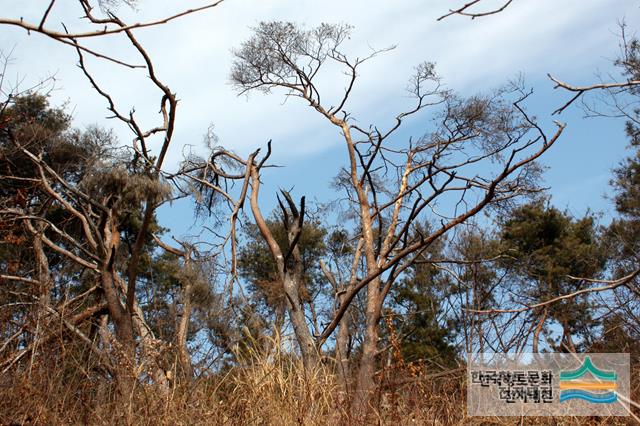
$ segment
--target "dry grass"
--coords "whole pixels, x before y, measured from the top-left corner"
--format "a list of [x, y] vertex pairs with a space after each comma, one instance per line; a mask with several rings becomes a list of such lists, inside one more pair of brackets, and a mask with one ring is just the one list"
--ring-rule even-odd
[[[268, 358], [251, 352], [242, 358], [242, 366], [186, 384], [175, 383], [169, 396], [163, 397], [150, 386], [139, 386], [127, 402], [119, 398], [112, 382], [94, 370], [85, 358], [81, 367], [79, 360], [70, 361], [68, 355], [63, 362], [33, 365], [30, 375], [27, 369], [0, 378], [0, 425], [36, 424], [53, 425], [92, 424], [179, 425], [323, 425], [356, 424], [349, 416], [348, 405], [340, 391], [335, 377], [326, 366], [306, 376], [299, 361], [285, 353], [278, 353]], [[373, 402], [374, 414], [368, 424], [401, 425], [594, 425], [635, 424], [632, 419], [564, 418], [471, 418], [465, 416], [465, 391], [462, 372], [432, 377], [408, 365], [388, 367], [380, 376], [380, 389]]]

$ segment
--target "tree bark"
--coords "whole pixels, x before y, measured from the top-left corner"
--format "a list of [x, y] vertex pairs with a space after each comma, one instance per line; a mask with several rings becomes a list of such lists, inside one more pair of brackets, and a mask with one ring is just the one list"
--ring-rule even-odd
[[568, 350], [572, 353], [576, 353], [576, 349], [571, 335], [571, 331], [569, 326], [567, 320], [563, 320], [562, 322], [563, 328], [563, 334], [561, 342], [564, 342], [565, 345], [567, 350]]
[[[370, 402], [375, 392], [376, 388], [375, 374], [376, 370], [376, 359], [378, 347], [378, 328], [379, 314], [376, 314], [376, 307], [377, 303], [371, 303], [368, 301], [367, 305], [365, 325], [365, 334], [362, 349], [362, 355], [358, 368], [356, 389], [352, 405], [352, 411], [358, 421], [366, 421], [367, 417], [370, 412]], [[372, 301], [376, 292], [371, 290], [370, 284], [368, 290], [368, 299]]]
[[307, 324], [302, 304], [299, 295], [299, 283], [287, 273], [284, 280], [284, 287], [287, 299], [288, 312], [300, 350], [305, 371], [312, 371], [319, 363], [319, 355], [315, 344], [315, 340], [312, 335]]
[[350, 368], [349, 363], [349, 343], [350, 333], [349, 328], [350, 326], [349, 315], [345, 314], [340, 323], [336, 339], [336, 363], [340, 385], [344, 393], [348, 395], [349, 389]]
[[184, 377], [190, 380], [193, 376], [191, 361], [186, 344], [191, 312], [191, 294], [192, 284], [186, 283], [182, 289], [182, 311], [176, 334], [176, 342], [179, 355], [181, 370]]
[[[378, 322], [380, 318], [381, 306], [383, 299], [380, 284], [380, 278], [377, 277], [367, 284], [367, 291], [365, 327], [365, 334], [362, 349], [362, 355], [358, 369], [356, 390], [352, 404], [352, 410], [358, 421], [365, 421], [370, 410], [370, 400], [375, 391], [376, 385], [375, 381], [376, 359], [378, 344]], [[350, 173], [351, 183], [357, 195], [360, 211], [360, 223], [362, 228], [363, 250], [366, 263], [367, 272], [373, 276], [376, 272], [378, 267], [372, 223], [371, 210], [367, 192], [363, 186], [363, 182], [359, 180], [355, 147], [348, 124], [343, 121], [338, 121], [346, 141], [350, 160]]]
[[283, 192], [289, 204], [293, 218], [291, 224], [285, 214], [286, 223], [288, 228], [288, 238], [290, 246], [287, 257], [292, 256], [292, 265], [288, 265], [283, 252], [269, 229], [258, 205], [258, 199], [260, 183], [258, 168], [252, 164], [252, 159], [249, 159], [248, 166], [251, 174], [252, 190], [250, 200], [251, 209], [257, 226], [269, 248], [277, 269], [279, 277], [282, 282], [286, 301], [287, 312], [291, 321], [301, 354], [305, 371], [310, 371], [318, 365], [320, 360], [318, 348], [306, 321], [303, 304], [299, 292], [302, 282], [302, 263], [297, 243], [301, 231], [304, 218], [304, 196], [301, 202], [301, 212], [297, 211], [295, 205], [287, 193]]
[[547, 317], [548, 312], [546, 308], [545, 309], [538, 323], [534, 332], [533, 341], [532, 345], [533, 345], [532, 349], [534, 353], [538, 353], [539, 351], [539, 336], [542, 330]]

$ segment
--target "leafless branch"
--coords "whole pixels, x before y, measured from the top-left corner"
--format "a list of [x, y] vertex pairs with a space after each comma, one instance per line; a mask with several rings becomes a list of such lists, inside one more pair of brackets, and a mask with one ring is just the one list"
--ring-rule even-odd
[[546, 306], [567, 299], [571, 299], [583, 294], [590, 293], [594, 293], [612, 290], [621, 286], [626, 286], [637, 277], [640, 275], [640, 269], [639, 269], [621, 278], [614, 280], [604, 280], [570, 277], [569, 278], [576, 280], [593, 283], [602, 283], [607, 285], [596, 287], [582, 289], [577, 291], [552, 298], [548, 300], [516, 309], [499, 309], [479, 310], [469, 309], [470, 312], [482, 314], [511, 313], [517, 313], [524, 312]]
[[448, 13], [439, 17], [436, 21], [440, 21], [444, 19], [453, 15], [457, 15], [469, 17], [472, 19], [483, 17], [496, 14], [501, 12], [505, 10], [514, 0], [509, 0], [501, 6], [495, 9], [489, 10], [490, 11], [475, 12], [467, 11], [471, 8], [482, 2], [484, 0], [474, 0], [465, 4], [461, 7], [457, 9], [450, 9]]

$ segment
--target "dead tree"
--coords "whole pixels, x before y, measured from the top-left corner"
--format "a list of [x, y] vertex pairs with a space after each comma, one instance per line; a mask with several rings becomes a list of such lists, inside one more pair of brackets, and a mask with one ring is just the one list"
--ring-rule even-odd
[[[292, 23], [269, 22], [259, 24], [254, 30], [254, 36], [234, 51], [236, 59], [230, 76], [238, 92], [284, 90], [286, 96], [300, 98], [341, 132], [349, 165], [340, 175], [339, 181], [347, 195], [356, 218], [354, 225], [362, 240], [361, 254], [365, 271], [341, 298], [342, 302], [330, 322], [316, 338], [318, 347], [334, 332], [357, 293], [366, 291], [365, 339], [357, 375], [357, 389], [353, 401], [354, 412], [359, 416], [366, 414], [375, 385], [376, 361], [381, 312], [390, 288], [402, 274], [429, 246], [452, 230], [488, 207], [508, 202], [516, 197], [537, 191], [535, 180], [539, 171], [535, 161], [557, 141], [564, 127], [561, 123], [551, 138], [527, 115], [521, 104], [530, 94], [519, 88], [464, 100], [443, 89], [432, 63], [422, 63], [408, 84], [415, 105], [396, 116], [394, 124], [384, 130], [375, 126], [363, 127], [355, 122], [346, 108], [361, 65], [381, 52], [377, 51], [362, 59], [349, 60], [339, 49], [350, 33], [349, 26], [324, 24], [314, 29], [304, 30]], [[438, 128], [418, 141], [403, 145], [393, 138], [406, 119], [429, 107], [440, 107]], [[322, 99], [316, 76], [326, 63], [341, 65], [347, 74], [343, 96], [332, 100]], [[415, 223], [426, 218], [434, 224], [428, 236], [415, 233]], [[452, 205], [448, 212], [440, 211], [438, 205], [448, 199]], [[487, 170], [477, 171], [480, 164]]]
[[314, 338], [306, 320], [304, 307], [300, 292], [303, 279], [303, 270], [299, 247], [297, 245], [302, 232], [305, 212], [305, 197], [301, 198], [299, 211], [290, 195], [285, 191], [281, 192], [286, 201], [287, 207], [279, 200], [288, 241], [288, 247], [285, 252], [279, 245], [268, 227], [259, 207], [258, 198], [260, 183], [259, 169], [253, 167], [251, 173], [252, 191], [250, 199], [252, 214], [262, 236], [268, 245], [272, 256], [276, 264], [279, 278], [282, 284], [288, 313], [300, 350], [305, 368], [309, 370], [317, 366], [319, 360], [318, 349]]
[[[112, 117], [124, 123], [133, 133], [132, 149], [135, 153], [127, 164], [96, 158], [81, 182], [71, 182], [51, 167], [46, 158], [31, 150], [29, 143], [6, 130], [6, 136], [13, 146], [31, 165], [35, 173], [29, 177], [30, 186], [47, 204], [56, 206], [79, 231], [73, 233], [26, 205], [3, 206], [2, 218], [15, 224], [21, 223], [32, 237], [39, 271], [36, 277], [4, 274], [2, 279], [41, 285], [47, 295], [49, 278], [46, 251], [62, 257], [93, 278], [95, 285], [78, 299], [64, 300], [57, 306], [44, 305], [50, 319], [62, 318], [70, 330], [104, 359], [113, 358], [106, 367], [114, 369], [124, 397], [128, 398], [140, 373], [139, 366], [165, 393], [168, 389], [168, 379], [160, 358], [166, 343], [156, 338], [146, 322], [136, 295], [140, 264], [157, 208], [171, 193], [164, 180], [162, 168], [174, 133], [178, 103], [176, 96], [158, 75], [152, 59], [135, 35], [136, 30], [161, 25], [173, 20], [217, 6], [221, 0], [151, 22], [128, 24], [107, 9], [96, 10], [91, 0], [78, 0], [79, 9], [84, 19], [96, 28], [90, 31], [74, 31], [72, 27], [64, 25], [59, 30], [51, 28], [47, 19], [57, 4], [52, 0], [48, 4], [39, 23], [0, 18], [0, 24], [20, 27], [31, 33], [37, 33], [76, 50], [80, 68], [97, 94], [105, 100]], [[93, 75], [85, 59], [87, 55], [124, 67], [145, 69], [148, 77], [157, 90], [161, 121], [157, 126], [147, 129], [142, 128], [134, 110], [123, 111], [102, 84]], [[140, 63], [128, 63], [118, 59], [113, 53], [97, 51], [86, 46], [83, 40], [118, 35], [124, 37], [138, 56]], [[99, 315], [106, 310], [115, 332], [113, 337], [107, 327], [102, 327], [103, 342], [98, 346], [78, 328], [79, 322]], [[36, 333], [33, 341], [17, 353], [11, 353], [0, 364], [4, 372], [27, 354], [35, 354], [35, 348], [52, 336], [46, 333]], [[122, 251], [122, 234], [126, 215], [138, 215], [139, 225], [133, 243]], [[70, 316], [69, 304], [73, 302], [79, 307], [94, 294], [101, 295], [98, 304]], [[0, 114], [7, 111], [14, 99], [11, 94], [1, 102]], [[13, 175], [6, 179], [21, 180], [21, 176]], [[184, 350], [184, 335], [178, 340]], [[187, 302], [184, 307], [186, 316], [189, 311]], [[99, 6], [108, 6], [106, 1]]]
[[[261, 172], [271, 154], [271, 142], [268, 142], [268, 152], [258, 160], [259, 149], [245, 159], [223, 148], [216, 148], [208, 159], [198, 158], [190, 158], [184, 163], [180, 175], [197, 184], [198, 198], [202, 200], [209, 200], [215, 196], [228, 202], [232, 207], [232, 213], [229, 232], [225, 240], [231, 242], [231, 279], [235, 281], [237, 273], [236, 244], [236, 221], [246, 198], [248, 198], [253, 219], [262, 237], [266, 243], [276, 268], [278, 280], [277, 288], [281, 289], [287, 312], [292, 325], [305, 368], [310, 371], [319, 364], [319, 347], [307, 322], [303, 296], [305, 292], [303, 263], [298, 245], [302, 233], [305, 217], [305, 197], [302, 197], [298, 206], [287, 191], [282, 190], [278, 199], [287, 240], [287, 246], [281, 247], [270, 229], [263, 215], [259, 200], [261, 181]], [[229, 193], [230, 191], [222, 188], [222, 183], [228, 184], [235, 181], [242, 183], [239, 193], [235, 199]]]

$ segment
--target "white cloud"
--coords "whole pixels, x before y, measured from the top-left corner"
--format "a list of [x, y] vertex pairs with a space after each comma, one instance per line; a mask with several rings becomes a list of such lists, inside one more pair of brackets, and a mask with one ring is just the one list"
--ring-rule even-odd
[[[347, 48], [350, 52], [366, 54], [370, 45], [378, 48], [397, 43], [397, 49], [375, 60], [363, 68], [351, 107], [363, 124], [388, 119], [390, 111], [399, 111], [406, 102], [403, 89], [414, 64], [426, 59], [435, 61], [449, 86], [466, 92], [489, 89], [522, 70], [533, 80], [540, 80], [550, 71], [565, 76], [589, 76], [595, 67], [607, 65], [606, 58], [614, 56], [616, 20], [635, 11], [635, 2], [565, 0], [560, 3], [553, 0], [517, 1], [502, 14], [472, 21], [455, 16], [438, 23], [435, 19], [451, 6], [449, 1], [406, 0], [402, 1], [375, 0], [227, 0], [218, 7], [159, 27], [138, 31], [139, 37], [157, 63], [157, 73], [178, 95], [180, 102], [176, 135], [169, 159], [176, 163], [185, 144], [199, 145], [208, 125], [213, 122], [224, 144], [245, 153], [273, 138], [281, 157], [311, 155], [337, 144], [336, 131], [300, 102], [290, 101], [283, 105], [283, 96], [254, 94], [248, 99], [236, 96], [227, 80], [232, 58], [229, 50], [251, 35], [249, 27], [263, 20], [291, 20], [312, 26], [322, 22], [348, 22], [356, 27]], [[39, 35], [4, 27], [0, 37], [0, 46], [5, 50], [16, 44], [16, 62], [10, 72], [28, 76], [32, 80], [54, 71], [63, 90], [54, 94], [54, 102], [69, 99], [78, 123], [82, 125], [99, 122], [107, 126], [117, 125], [100, 119], [106, 116], [105, 102], [94, 93], [75, 64], [75, 52]], [[123, 69], [103, 61], [90, 60], [89, 64], [100, 81], [127, 109], [134, 106], [141, 119], [150, 126], [156, 124], [159, 98], [142, 71]], [[119, 11], [130, 21], [142, 21], [167, 15], [177, 9], [177, 2], [189, 7], [204, 3], [143, 0], [137, 13], [123, 8]], [[37, 21], [45, 6], [41, 3], [0, 0], [0, 8], [5, 15]], [[59, 29], [62, 20], [82, 27], [86, 24], [74, 18], [80, 14], [71, 3], [57, 4], [48, 24]], [[91, 44], [130, 61], [136, 55], [118, 36]], [[121, 125], [116, 130], [124, 142], [131, 137]], [[335, 93], [341, 86], [336, 81], [327, 90]]]

